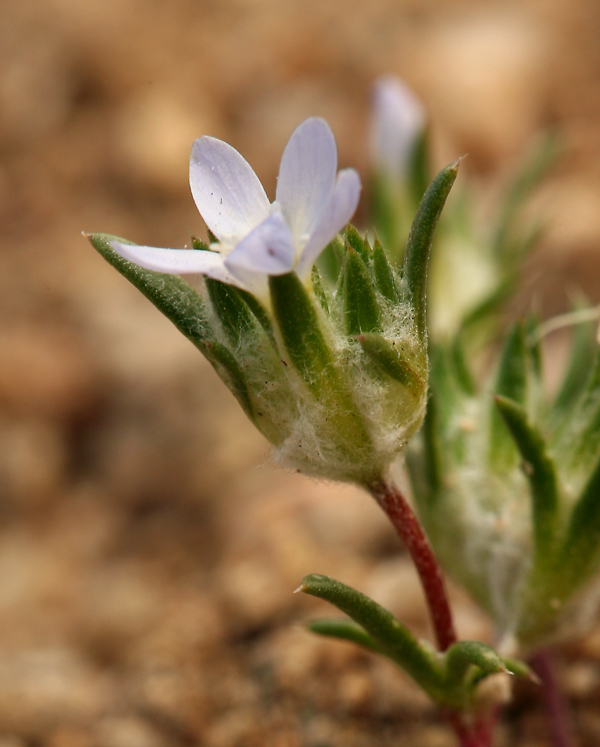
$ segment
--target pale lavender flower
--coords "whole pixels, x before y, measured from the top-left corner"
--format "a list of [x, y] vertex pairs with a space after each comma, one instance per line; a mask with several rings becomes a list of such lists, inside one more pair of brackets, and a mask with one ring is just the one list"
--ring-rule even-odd
[[295, 270], [302, 280], [306, 280], [317, 257], [351, 218], [357, 207], [361, 188], [359, 176], [354, 169], [345, 169], [337, 173], [337, 149], [332, 130], [322, 118], [309, 118], [294, 131], [287, 144], [281, 160], [275, 200], [271, 205], [258, 178], [246, 160], [232, 147], [220, 140], [205, 135], [194, 142], [190, 160], [190, 187], [197, 207], [209, 228], [219, 241], [211, 246], [212, 251], [158, 248], [113, 242], [112, 247], [124, 258], [150, 270], [172, 274], [202, 274], [263, 296], [267, 293], [267, 276], [284, 274]]
[[424, 107], [408, 86], [395, 76], [386, 76], [377, 80], [373, 87], [373, 115], [371, 127], [371, 147], [373, 160], [376, 168], [398, 179], [404, 179], [409, 160], [417, 139], [426, 126], [426, 113]]

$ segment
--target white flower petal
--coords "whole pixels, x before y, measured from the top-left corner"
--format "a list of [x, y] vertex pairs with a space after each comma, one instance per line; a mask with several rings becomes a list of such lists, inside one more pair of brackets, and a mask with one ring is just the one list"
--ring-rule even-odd
[[415, 141], [426, 126], [426, 113], [424, 107], [408, 86], [395, 76], [386, 76], [376, 82], [373, 89], [373, 118], [371, 132], [372, 157], [377, 168], [384, 170], [399, 178], [404, 176]]
[[269, 215], [269, 201], [260, 181], [248, 163], [234, 148], [222, 141], [204, 135], [193, 143], [190, 160], [190, 186], [195, 203], [210, 230], [222, 241], [240, 240]]
[[232, 274], [237, 275], [239, 271], [248, 271], [270, 275], [280, 275], [291, 271], [294, 267], [296, 258], [294, 242], [287, 223], [280, 212], [274, 212], [264, 221], [245, 237], [225, 259], [225, 265]]
[[258, 299], [263, 302], [264, 307], [268, 307], [270, 302], [269, 295], [268, 276], [263, 273], [259, 273], [239, 267], [237, 268], [232, 268], [232, 274], [236, 280], [232, 284], [245, 289], [254, 295]]
[[298, 261], [296, 271], [300, 278], [304, 280], [308, 277], [314, 263], [319, 255], [323, 250], [344, 227], [349, 221], [356, 210], [360, 196], [361, 186], [360, 177], [354, 169], [346, 169], [339, 172], [332, 196], [307, 242]]
[[287, 144], [281, 160], [276, 197], [296, 241], [304, 234], [310, 233], [331, 196], [334, 186], [337, 167], [337, 149], [333, 134], [328, 124], [322, 118], [310, 118], [305, 121], [294, 131]]
[[189, 274], [203, 274], [226, 283], [232, 284], [238, 287], [245, 287], [224, 267], [223, 258], [218, 252], [200, 250], [172, 249], [141, 246], [113, 241], [110, 246], [120, 255], [128, 261], [150, 270], [163, 273], [180, 275]]

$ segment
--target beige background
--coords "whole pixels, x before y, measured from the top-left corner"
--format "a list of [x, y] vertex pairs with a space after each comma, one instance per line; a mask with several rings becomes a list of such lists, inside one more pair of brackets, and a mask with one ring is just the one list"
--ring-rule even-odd
[[[557, 123], [565, 135], [566, 155], [535, 201], [553, 222], [528, 276], [527, 298], [535, 296], [546, 313], [565, 309], [569, 292], [578, 285], [599, 302], [600, 166], [600, 5], [593, 0], [494, 2], [423, 0], [168, 0], [2, 0], [0, 18], [0, 747], [154, 747], [200, 745], [219, 747], [359, 747], [406, 744], [444, 747], [453, 741], [423, 698], [392, 666], [345, 646], [313, 640], [295, 624], [324, 607], [291, 593], [306, 572], [327, 572], [374, 595], [423, 635], [427, 633], [419, 588], [392, 532], [366, 495], [279, 472], [269, 463], [268, 448], [200, 355], [88, 246], [80, 231], [105, 231], [153, 245], [179, 247], [204, 229], [188, 192], [187, 173], [190, 142], [205, 132], [226, 140], [243, 152], [272, 194], [281, 150], [294, 127], [308, 115], [326, 116], [339, 139], [340, 163], [368, 174], [367, 131], [370, 83], [380, 74], [397, 73], [413, 86], [431, 112], [437, 165], [469, 151], [465, 172], [493, 197], [533, 133]], [[599, 740], [600, 635], [563, 654], [565, 681], [586, 746]], [[500, 731], [500, 744], [546, 744], [533, 689], [523, 688]], [[458, 593], [457, 622], [464, 637], [489, 636], [487, 621]]]

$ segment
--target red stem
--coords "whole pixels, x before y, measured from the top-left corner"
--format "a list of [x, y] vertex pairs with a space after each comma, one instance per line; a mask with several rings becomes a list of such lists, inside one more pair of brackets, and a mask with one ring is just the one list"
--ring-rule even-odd
[[429, 542], [414, 512], [401, 492], [394, 484], [381, 479], [367, 485], [368, 489], [389, 518], [408, 550], [421, 580], [431, 617], [435, 635], [439, 649], [443, 652], [457, 640], [450, 607], [441, 572]]
[[[403, 541], [410, 554], [420, 578], [428, 605], [438, 647], [442, 652], [457, 641], [452, 615], [441, 571], [430, 544], [418, 519], [401, 491], [392, 483], [379, 478], [366, 486], [388, 517]], [[488, 747], [492, 745], [493, 730], [497, 715], [497, 708], [493, 710], [472, 714], [449, 710], [444, 711], [444, 717], [455, 732], [461, 747]]]
[[498, 713], [498, 708], [477, 717], [473, 723], [467, 723], [465, 714], [454, 712], [448, 712], [444, 714], [447, 721], [453, 728], [458, 738], [460, 747], [492, 747], [493, 731]]
[[574, 738], [568, 705], [557, 678], [552, 653], [547, 649], [541, 649], [529, 659], [532, 667], [540, 678], [542, 686], [541, 693], [545, 708], [547, 719], [551, 728], [551, 740], [553, 747], [574, 747]]

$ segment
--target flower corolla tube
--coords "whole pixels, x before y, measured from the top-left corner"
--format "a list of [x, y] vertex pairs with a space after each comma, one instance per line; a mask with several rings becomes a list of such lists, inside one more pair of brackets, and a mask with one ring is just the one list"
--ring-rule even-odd
[[190, 161], [190, 186], [195, 203], [207, 226], [219, 242], [210, 246], [212, 251], [158, 248], [113, 242], [112, 246], [124, 258], [147, 269], [169, 274], [201, 274], [251, 292], [256, 296], [266, 298], [268, 291], [267, 278], [295, 271], [302, 280], [306, 281], [317, 257], [348, 222], [356, 210], [361, 188], [359, 174], [352, 168], [337, 171], [337, 149], [332, 130], [323, 119], [314, 117], [306, 120], [295, 129], [286, 146], [281, 160], [275, 200], [271, 205], [260, 181], [246, 160], [230, 145], [213, 137], [202, 136], [193, 143]]

